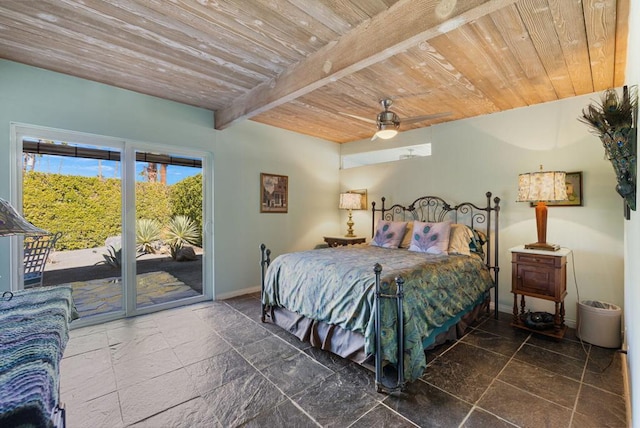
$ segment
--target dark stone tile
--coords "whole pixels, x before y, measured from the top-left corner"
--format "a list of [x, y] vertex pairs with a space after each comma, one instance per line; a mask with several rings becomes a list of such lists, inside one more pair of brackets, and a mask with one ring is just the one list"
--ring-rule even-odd
[[542, 368], [577, 380], [581, 379], [585, 363], [584, 361], [579, 360], [550, 351], [546, 349], [526, 344], [516, 353], [515, 358], [519, 360]]
[[230, 343], [233, 347], [239, 347], [259, 341], [272, 334], [256, 323], [242, 316], [242, 319], [236, 322], [224, 329], [219, 330], [218, 334]]
[[572, 419], [571, 428], [623, 428], [632, 426], [626, 423], [622, 424], [618, 421], [608, 420], [610, 421], [604, 421], [598, 418], [593, 418], [593, 417], [584, 415], [580, 413], [575, 412]]
[[189, 401], [168, 409], [151, 417], [133, 425], [130, 427], [137, 428], [180, 427], [201, 427], [203, 426], [215, 428], [222, 428], [205, 400], [200, 396]]
[[194, 311], [195, 314], [205, 323], [216, 331], [220, 331], [228, 328], [234, 324], [246, 318], [244, 315], [225, 303], [217, 302], [213, 302], [216, 304], [210, 307]]
[[593, 419], [599, 423], [599, 426], [626, 426], [626, 414], [625, 401], [622, 396], [610, 393], [591, 386], [583, 384], [581, 389], [576, 407], [576, 412]]
[[337, 371], [342, 369], [351, 364], [351, 361], [347, 359], [341, 357], [328, 351], [313, 347], [309, 347], [304, 350], [305, 353], [313, 358], [318, 362], [333, 371]]
[[374, 409], [364, 415], [353, 424], [349, 428], [389, 428], [387, 427], [402, 428], [414, 427], [416, 426], [384, 405], [377, 405]]
[[214, 331], [210, 331], [206, 336], [178, 345], [173, 348], [173, 351], [184, 366], [189, 365], [228, 351], [231, 349], [231, 346]]
[[378, 393], [375, 386], [375, 372], [356, 363], [351, 362], [350, 364], [339, 371], [340, 375], [345, 378], [351, 383], [361, 389], [368, 394], [379, 400], [386, 398], [386, 394]]
[[462, 424], [461, 428], [484, 428], [488, 427], [495, 428], [513, 428], [514, 425], [487, 412], [481, 409], [475, 408], [471, 413], [464, 423]]
[[624, 395], [624, 383], [622, 371], [622, 359], [620, 353], [614, 350], [592, 346], [587, 364], [587, 370], [584, 375], [583, 382], [619, 395]]
[[507, 357], [465, 343], [459, 342], [448, 351], [433, 361], [428, 367], [421, 379], [446, 391], [470, 403], [475, 403], [488, 387], [493, 379], [507, 363]]
[[583, 361], [586, 360], [590, 345], [586, 343], [583, 344], [567, 340], [558, 340], [551, 337], [533, 334], [527, 342], [528, 344], [536, 346], [567, 356]]
[[235, 350], [229, 351], [195, 363], [185, 367], [193, 381], [194, 386], [196, 387], [200, 394], [205, 395], [227, 383], [256, 371], [253, 367], [246, 362]]
[[261, 312], [261, 300], [251, 297], [243, 296], [225, 300], [224, 302], [238, 311], [242, 313], [247, 316], [253, 320], [258, 321], [260, 320]]
[[471, 405], [439, 389], [420, 380], [408, 384], [405, 392], [393, 394], [387, 397], [383, 403], [420, 427], [455, 427], [459, 426], [471, 409]]
[[188, 373], [183, 368], [145, 381], [118, 391], [122, 414], [123, 422], [127, 425], [139, 422], [165, 410], [196, 398], [198, 394]]
[[580, 384], [577, 380], [573, 380], [559, 374], [548, 371], [539, 367], [527, 364], [514, 359], [509, 362], [503, 371], [499, 374], [499, 379], [514, 386], [527, 391], [535, 395], [569, 408], [573, 408], [579, 390]]
[[278, 364], [271, 365], [262, 370], [265, 376], [282, 390], [286, 394], [291, 396], [304, 389], [319, 382], [333, 373], [333, 371], [318, 363], [310, 357], [300, 352], [285, 358], [281, 358]]
[[378, 401], [362, 390], [360, 386], [351, 383], [341, 372], [337, 372], [305, 390], [293, 398], [300, 407], [315, 419], [317, 423], [324, 427], [344, 427], [348, 426], [377, 405]]
[[280, 403], [285, 401], [286, 397], [265, 378], [259, 373], [255, 371], [223, 385], [204, 397], [205, 401], [209, 404], [212, 412], [223, 427], [237, 426], [249, 422], [263, 412], [272, 409]]
[[296, 428], [317, 427], [318, 425], [310, 418], [294, 405], [291, 401], [287, 400], [273, 409], [267, 410], [242, 426], [250, 428], [275, 427], [287, 427]]
[[289, 344], [275, 335], [271, 335], [261, 340], [238, 348], [238, 352], [258, 370], [262, 370], [274, 364], [282, 363], [283, 360], [300, 353], [298, 349]]
[[457, 343], [456, 341], [448, 341], [435, 347], [431, 349], [425, 351], [425, 355], [427, 363], [428, 364], [451, 347]]
[[499, 320], [491, 318], [488, 319], [477, 327], [477, 329], [516, 340], [524, 341], [531, 334], [527, 332], [511, 325], [512, 315], [502, 314]]
[[555, 404], [507, 384], [497, 379], [490, 387], [477, 405], [481, 408], [507, 421], [522, 427], [559, 427], [568, 426], [571, 418], [571, 409]]
[[512, 357], [522, 344], [525, 339], [514, 337], [509, 337], [501, 336], [481, 330], [475, 330], [466, 335], [462, 340], [462, 342], [499, 353], [508, 357]]

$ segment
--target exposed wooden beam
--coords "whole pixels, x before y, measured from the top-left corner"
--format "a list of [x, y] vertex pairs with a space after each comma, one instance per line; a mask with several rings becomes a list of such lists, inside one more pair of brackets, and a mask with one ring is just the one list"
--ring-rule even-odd
[[366, 21], [334, 42], [328, 44], [295, 66], [285, 71], [277, 78], [264, 83], [238, 98], [229, 107], [216, 111], [215, 116], [215, 129], [223, 129], [238, 121], [249, 118], [297, 98], [329, 83], [356, 72], [406, 50], [411, 47], [457, 28], [462, 25], [514, 3], [516, 0], [401, 0], [385, 11]]

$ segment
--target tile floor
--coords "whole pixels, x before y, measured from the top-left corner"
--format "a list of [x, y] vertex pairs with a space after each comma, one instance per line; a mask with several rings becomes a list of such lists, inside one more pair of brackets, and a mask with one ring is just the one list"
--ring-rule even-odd
[[509, 315], [503, 313], [500, 320], [487, 319], [477, 325], [461, 340], [428, 353], [429, 366], [423, 378], [410, 384], [405, 393], [393, 395], [375, 393], [373, 373], [360, 366], [311, 348], [286, 332], [258, 321], [259, 301], [256, 294], [219, 302], [209, 302], [101, 325], [72, 330], [61, 368], [61, 398], [66, 407], [69, 427], [259, 427], [387, 427], [437, 426], [442, 427], [626, 427], [620, 355], [610, 350], [580, 343], [570, 331], [567, 340], [556, 342], [509, 327]]

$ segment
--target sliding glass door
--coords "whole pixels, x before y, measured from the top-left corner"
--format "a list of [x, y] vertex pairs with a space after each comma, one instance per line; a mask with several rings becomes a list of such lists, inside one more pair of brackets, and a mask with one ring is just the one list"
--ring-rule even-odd
[[203, 294], [203, 263], [204, 252], [202, 244], [203, 195], [202, 190], [202, 159], [159, 152], [135, 151], [135, 158], [136, 262], [136, 286], [137, 290], [136, 307], [142, 308], [187, 298], [197, 297]]
[[22, 177], [14, 199], [21, 203], [23, 213], [31, 222], [48, 231], [62, 233], [44, 268], [42, 285], [70, 284], [83, 325], [142, 313], [211, 298], [212, 293], [203, 286], [209, 267], [205, 255], [205, 236], [203, 226], [206, 222], [204, 190], [206, 173], [204, 156], [186, 151], [157, 150], [157, 145], [152, 146], [104, 137], [38, 128], [15, 127], [16, 153], [22, 160], [17, 176]]

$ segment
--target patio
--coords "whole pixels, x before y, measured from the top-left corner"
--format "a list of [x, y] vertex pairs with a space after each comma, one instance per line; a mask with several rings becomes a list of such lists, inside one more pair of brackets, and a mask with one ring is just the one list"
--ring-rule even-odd
[[[106, 246], [99, 248], [51, 252], [44, 273], [44, 286], [69, 284], [75, 289], [73, 293], [77, 308], [81, 316], [88, 316], [122, 309], [121, 295], [122, 289], [120, 280], [121, 270], [99, 262], [104, 260], [102, 255], [107, 253]], [[139, 257], [136, 264], [138, 301], [139, 306], [147, 306], [158, 303], [176, 300], [181, 298], [200, 295], [202, 291], [202, 250], [196, 249], [197, 260], [185, 262], [177, 262], [167, 255], [149, 254]]]

